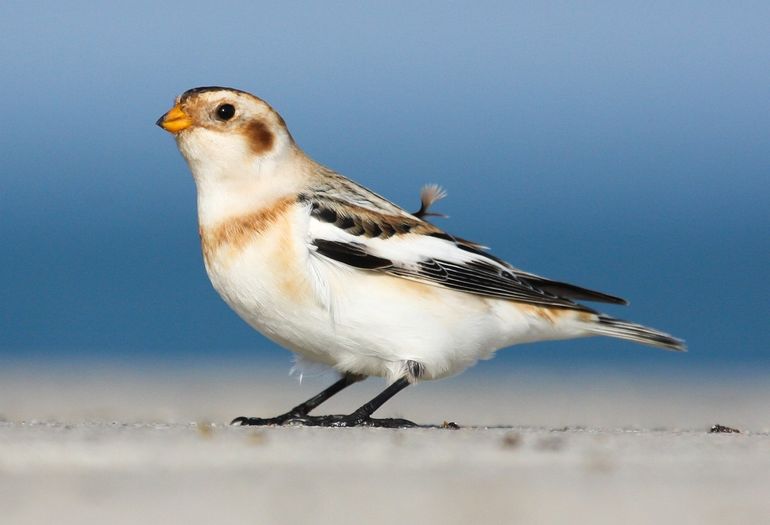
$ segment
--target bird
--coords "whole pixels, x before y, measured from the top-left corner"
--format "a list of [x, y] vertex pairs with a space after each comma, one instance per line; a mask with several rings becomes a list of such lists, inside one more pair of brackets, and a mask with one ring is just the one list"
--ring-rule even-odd
[[[234, 425], [296, 425], [342, 427], [412, 427], [416, 423], [400, 418], [375, 418], [371, 415], [393, 396], [413, 383], [450, 377], [507, 347], [530, 342], [600, 336], [618, 338], [675, 351], [685, 351], [684, 341], [659, 330], [612, 317], [582, 303], [591, 302], [626, 305], [623, 298], [519, 270], [477, 243], [450, 234], [427, 220], [430, 205], [445, 195], [442, 189], [433, 186], [423, 189], [420, 209], [412, 214], [376, 193], [310, 158], [297, 144], [281, 115], [262, 99], [239, 89], [214, 86], [193, 88], [176, 97], [173, 107], [155, 122], [172, 135], [191, 172], [197, 191], [197, 211], [204, 266], [212, 285], [227, 305], [252, 327], [305, 362], [320, 364], [335, 370], [341, 377], [324, 391], [276, 417], [236, 417]], [[350, 414], [310, 415], [319, 405], [342, 390], [369, 377], [385, 378], [386, 389]]]

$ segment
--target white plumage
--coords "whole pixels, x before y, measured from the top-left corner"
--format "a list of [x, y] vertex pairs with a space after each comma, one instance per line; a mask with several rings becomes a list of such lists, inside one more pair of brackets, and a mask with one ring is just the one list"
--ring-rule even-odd
[[453, 237], [423, 219], [432, 204], [446, 195], [438, 185], [423, 189], [420, 210], [412, 214], [308, 158], [295, 144], [282, 119], [267, 103], [245, 92], [224, 88], [200, 88], [184, 93], [158, 124], [175, 134], [179, 148], [190, 166], [198, 191], [199, 222], [207, 272], [215, 289], [244, 320], [263, 334], [310, 361], [325, 364], [349, 376], [383, 376], [390, 381], [440, 378], [458, 373], [501, 348], [525, 342], [606, 334], [671, 349], [683, 349], [682, 342], [662, 332], [607, 317], [575, 301], [584, 300], [624, 303], [622, 299], [523, 272], [486, 253], [480, 245]]

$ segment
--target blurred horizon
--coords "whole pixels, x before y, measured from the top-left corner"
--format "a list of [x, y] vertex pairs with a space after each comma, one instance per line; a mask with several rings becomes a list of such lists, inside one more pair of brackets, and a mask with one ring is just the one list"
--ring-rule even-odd
[[264, 98], [281, 113], [298, 143], [310, 156], [410, 210], [419, 208], [418, 192], [424, 183], [440, 183], [450, 194], [434, 208], [452, 218], [433, 221], [447, 231], [488, 245], [496, 255], [527, 271], [622, 296], [632, 303], [627, 308], [595, 306], [613, 315], [652, 326], [686, 339], [690, 352], [682, 356], [614, 340], [593, 339], [524, 345], [497, 353], [504, 367], [533, 365], [687, 370], [770, 369], [768, 270], [770, 266], [770, 100], [769, 5], [748, 2], [740, 9], [690, 2], [642, 6], [611, 3], [514, 5], [496, 1], [470, 8], [456, 3], [439, 10], [403, 2], [364, 7], [352, 2], [318, 5], [255, 5], [245, 2], [165, 4], [142, 2], [93, 8], [90, 3], [10, 2], [0, 5], [0, 55], [2, 59], [0, 228], [2, 279], [0, 358], [5, 363], [28, 361], [205, 362], [290, 362], [290, 356], [249, 328], [217, 297], [206, 278], [198, 244], [194, 184], [173, 140], [153, 124], [181, 91], [200, 85], [230, 85]]

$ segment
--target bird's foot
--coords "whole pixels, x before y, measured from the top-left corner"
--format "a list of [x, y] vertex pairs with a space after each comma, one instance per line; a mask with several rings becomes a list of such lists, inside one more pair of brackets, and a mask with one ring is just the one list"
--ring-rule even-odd
[[413, 422], [405, 419], [395, 418], [373, 418], [367, 415], [360, 415], [355, 413], [348, 415], [308, 416], [305, 420], [290, 421], [286, 424], [298, 424], [308, 426], [335, 427], [343, 428], [354, 427], [389, 428], [410, 428], [418, 426]]
[[230, 424], [242, 426], [266, 426], [270, 425], [291, 426], [306, 426], [343, 428], [354, 427], [391, 428], [410, 428], [419, 426], [408, 420], [397, 418], [384, 418], [380, 419], [372, 418], [367, 415], [354, 413], [349, 415], [336, 415], [314, 416], [295, 414], [286, 414], [273, 418], [258, 418], [240, 417], [233, 420]]

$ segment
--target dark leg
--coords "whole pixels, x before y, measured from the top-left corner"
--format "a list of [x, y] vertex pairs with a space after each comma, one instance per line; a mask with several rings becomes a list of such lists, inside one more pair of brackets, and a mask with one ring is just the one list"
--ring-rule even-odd
[[323, 391], [292, 409], [286, 413], [272, 418], [238, 417], [233, 420], [230, 424], [243, 426], [252, 425], [279, 425], [290, 423], [294, 420], [301, 421], [309, 414], [309, 412], [333, 396], [349, 386], [366, 378], [366, 376], [351, 374], [345, 374], [342, 378]]
[[413, 422], [403, 419], [390, 418], [386, 419], [374, 419], [369, 416], [388, 400], [411, 383], [407, 377], [403, 377], [387, 387], [384, 391], [352, 413], [348, 415], [308, 416], [291, 420], [287, 424], [297, 424], [309, 426], [338, 427], [361, 427], [407, 428], [418, 426]]
[[407, 377], [401, 377], [370, 401], [351, 414], [343, 417], [337, 423], [330, 425], [343, 427], [356, 426], [369, 426], [395, 428], [408, 427], [413, 427], [417, 425], [409, 420], [392, 418], [386, 419], [376, 419], [369, 417], [386, 402], [396, 394], [411, 384]]

